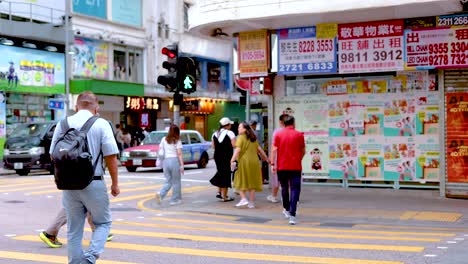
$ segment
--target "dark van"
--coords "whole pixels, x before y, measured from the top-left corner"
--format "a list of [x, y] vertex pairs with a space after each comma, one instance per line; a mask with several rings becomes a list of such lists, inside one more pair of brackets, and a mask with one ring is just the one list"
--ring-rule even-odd
[[36, 122], [20, 124], [8, 135], [4, 147], [4, 156], [3, 160], [5, 169], [15, 170], [18, 175], [27, 176], [31, 170], [42, 169], [49, 170], [53, 175], [53, 167], [50, 158], [49, 151], [52, 138], [57, 122], [55, 120], [50, 122]]

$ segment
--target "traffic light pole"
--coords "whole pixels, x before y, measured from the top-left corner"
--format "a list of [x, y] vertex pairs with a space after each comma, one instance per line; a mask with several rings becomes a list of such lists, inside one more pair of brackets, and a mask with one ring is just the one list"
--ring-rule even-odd
[[178, 101], [178, 92], [175, 92], [173, 98], [173, 105], [174, 121], [173, 123], [178, 126], [180, 127], [180, 105]]
[[252, 90], [252, 84], [251, 77], [249, 77], [249, 89], [246, 94], [246, 109], [245, 107], [246, 115], [246, 122], [250, 122], [250, 94]]

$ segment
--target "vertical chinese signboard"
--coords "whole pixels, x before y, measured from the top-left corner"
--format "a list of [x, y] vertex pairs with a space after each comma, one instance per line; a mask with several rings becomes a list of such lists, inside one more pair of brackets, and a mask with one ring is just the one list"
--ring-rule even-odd
[[403, 38], [404, 20], [392, 20], [390, 21], [381, 21], [364, 23], [342, 24], [338, 25], [339, 73], [379, 72], [384, 71], [396, 71], [403, 70]]
[[446, 160], [447, 182], [450, 183], [468, 183], [468, 136], [466, 132], [468, 129], [468, 93], [464, 92], [459, 92], [455, 93], [446, 93]]
[[268, 72], [269, 64], [269, 39], [267, 30], [259, 30], [261, 31], [243, 32], [239, 33], [239, 60], [240, 76], [244, 77], [267, 76]]
[[[336, 73], [336, 46], [335, 44], [336, 28], [334, 33], [326, 28], [322, 29], [319, 27], [304, 27], [302, 28], [279, 29], [279, 36], [278, 61], [278, 75], [297, 74], [332, 73]], [[324, 31], [319, 34], [318, 29]]]

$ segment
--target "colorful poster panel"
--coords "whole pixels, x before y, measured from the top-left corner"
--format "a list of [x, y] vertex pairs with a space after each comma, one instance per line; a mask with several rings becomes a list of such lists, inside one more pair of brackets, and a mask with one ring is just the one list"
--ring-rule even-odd
[[358, 95], [338, 95], [334, 96], [330, 96], [328, 102], [329, 131], [329, 137], [340, 137], [344, 136], [349, 137], [353, 137], [359, 134], [362, 134], [362, 129], [364, 122], [364, 105], [361, 104]]
[[446, 153], [446, 161], [447, 181], [453, 183], [468, 183], [468, 137], [467, 133], [468, 129], [468, 93], [459, 92], [457, 93], [447, 93], [446, 96]]
[[269, 59], [269, 42], [268, 34], [269, 34], [267, 30], [258, 30], [260, 31], [241, 32], [238, 37], [239, 47], [239, 61], [240, 77], [251, 77], [266, 76], [268, 75]]
[[438, 182], [440, 179], [439, 174], [440, 168], [440, 145], [437, 137], [435, 138], [432, 136], [415, 136], [416, 156], [416, 179], [422, 183], [429, 182]]
[[387, 99], [384, 104], [384, 135], [393, 137], [400, 136], [413, 136], [416, 134], [415, 121], [415, 109], [414, 96], [407, 94], [396, 94]]
[[329, 178], [329, 166], [328, 141], [328, 137], [320, 137], [309, 135], [305, 135], [306, 151], [305, 155], [302, 161], [302, 166], [303, 172], [305, 176], [311, 176], [315, 178]]
[[358, 172], [358, 158], [357, 149], [356, 138], [344, 137], [330, 137], [329, 140], [328, 150], [329, 154], [329, 175], [331, 179], [342, 179], [355, 180], [360, 178]]
[[429, 92], [427, 93], [416, 93], [415, 96], [416, 116], [415, 121], [416, 131], [416, 135], [431, 135], [434, 137], [438, 137], [439, 133], [439, 93], [435, 92]]
[[108, 44], [104, 42], [90, 39], [82, 38], [75, 38], [74, 52], [73, 59], [73, 76], [88, 77], [103, 79], [108, 79], [109, 77]]
[[385, 143], [385, 136], [361, 136], [357, 138], [358, 164], [358, 177], [362, 180], [384, 180], [384, 161], [383, 146]]
[[383, 148], [384, 154], [384, 176], [385, 180], [398, 181], [416, 181], [415, 154], [416, 156], [414, 138], [410, 137], [388, 137], [384, 139], [386, 142]]

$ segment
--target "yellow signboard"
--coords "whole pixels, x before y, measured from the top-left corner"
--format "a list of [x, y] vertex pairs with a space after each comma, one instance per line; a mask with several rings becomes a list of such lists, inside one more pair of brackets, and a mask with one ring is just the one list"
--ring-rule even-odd
[[268, 30], [258, 30], [260, 31], [243, 32], [239, 33], [239, 63], [240, 73], [241, 77], [246, 77], [265, 76], [268, 74], [269, 58]]

